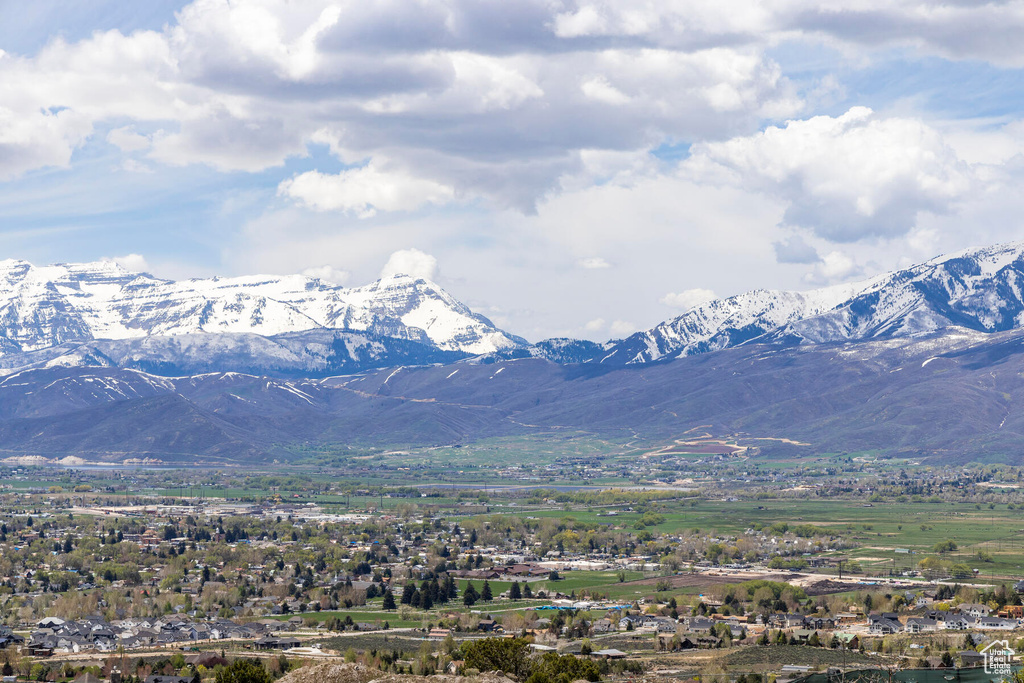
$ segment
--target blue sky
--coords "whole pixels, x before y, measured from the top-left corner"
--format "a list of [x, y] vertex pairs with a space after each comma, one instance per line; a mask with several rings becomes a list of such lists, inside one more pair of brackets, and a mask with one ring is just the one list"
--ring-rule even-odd
[[736, 2], [573, 0], [507, 2], [280, 0], [0, 2], [0, 255], [42, 263], [112, 258], [164, 277], [308, 272], [353, 285], [373, 280], [393, 253], [511, 331], [534, 340], [553, 335], [609, 339], [670, 318], [701, 301], [758, 287], [804, 289], [861, 278], [967, 246], [1022, 239], [1021, 152], [1024, 147], [1023, 2], [936, 3], [899, 0]]

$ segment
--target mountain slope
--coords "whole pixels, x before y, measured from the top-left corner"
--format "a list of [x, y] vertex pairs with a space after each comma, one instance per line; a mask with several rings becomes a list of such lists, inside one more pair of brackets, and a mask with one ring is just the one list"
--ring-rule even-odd
[[[23, 261], [0, 261], [0, 364], [10, 369], [50, 364], [180, 368], [190, 372], [208, 369], [248, 369], [313, 374], [355, 370], [402, 362], [444, 362], [471, 355], [526, 347], [525, 341], [502, 331], [431, 282], [402, 275], [391, 276], [360, 288], [342, 288], [305, 276], [217, 278], [176, 282], [127, 271], [112, 262], [37, 267]], [[219, 358], [224, 365], [202, 365], [202, 359]]]
[[1018, 328], [1024, 323], [1024, 242], [968, 250], [858, 283], [802, 292], [758, 290], [726, 299], [707, 302], [672, 320], [616, 343], [598, 361], [615, 365], [634, 364], [713, 351], [750, 343], [820, 343], [898, 337], [914, 337], [953, 327], [992, 333]]
[[697, 427], [719, 436], [735, 435], [765, 452], [795, 447], [761, 439], [792, 439], [817, 452], [877, 451], [939, 461], [1002, 460], [1019, 463], [1024, 430], [1024, 330], [990, 334], [953, 329], [917, 338], [790, 346], [753, 344], [661, 363], [616, 367], [594, 363], [562, 365], [539, 359], [380, 369], [343, 377], [286, 380], [234, 373], [215, 373], [186, 377], [160, 377], [127, 369], [64, 367], [27, 371], [0, 379], [0, 457], [40, 455], [113, 462], [142, 457], [183, 464], [213, 463], [240, 464], [287, 459], [299, 448], [324, 447], [342, 452], [351, 446], [425, 446], [470, 442], [484, 438], [531, 434], [584, 433], [638, 443], [666, 444]]

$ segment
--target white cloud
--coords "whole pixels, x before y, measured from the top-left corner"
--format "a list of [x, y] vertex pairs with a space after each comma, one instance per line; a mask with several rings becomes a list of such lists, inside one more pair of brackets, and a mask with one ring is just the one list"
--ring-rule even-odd
[[343, 285], [347, 283], [351, 277], [351, 273], [347, 271], [339, 269], [329, 265], [313, 267], [304, 269], [301, 274], [308, 277], [317, 278], [327, 283], [337, 285]]
[[4, 101], [0, 100], [0, 180], [7, 180], [34, 169], [48, 167], [68, 167], [73, 151], [82, 144], [92, 131], [92, 126], [87, 117], [70, 110], [22, 112], [17, 112], [3, 106]]
[[783, 240], [773, 243], [777, 263], [786, 263], [807, 264], [820, 262], [821, 258], [816, 249], [811, 245], [800, 235], [792, 235]]
[[701, 304], [717, 298], [713, 290], [701, 288], [694, 288], [675, 293], [669, 293], [660, 298], [659, 302], [672, 308], [683, 310], [689, 310]]
[[616, 320], [611, 323], [609, 330], [612, 336], [618, 338], [630, 335], [639, 330], [637, 325], [632, 322], [629, 322], [621, 320]]
[[777, 195], [788, 202], [784, 223], [805, 228], [826, 239], [839, 242], [850, 242], [866, 237], [891, 237], [905, 234], [913, 228], [920, 212], [946, 213], [973, 191], [974, 175], [970, 166], [961, 161], [936, 130], [916, 119], [880, 117], [865, 107], [855, 107], [839, 117], [819, 116], [803, 121], [789, 121], [783, 128], [771, 127], [756, 135], [697, 145], [684, 167], [695, 177], [717, 174], [737, 184]]
[[396, 275], [406, 275], [411, 277], [432, 280], [436, 278], [438, 267], [437, 259], [433, 256], [414, 248], [393, 252], [381, 271], [380, 277], [384, 278]]
[[603, 331], [607, 326], [606, 320], [602, 318], [596, 318], [587, 322], [584, 326], [584, 330], [589, 333], [597, 333]]
[[[27, 132], [18, 133], [18, 147], [6, 139], [0, 173], [11, 178], [34, 168], [68, 165], [71, 154], [101, 124], [117, 125], [107, 139], [129, 153], [147, 152], [150, 159], [173, 166], [204, 164], [222, 171], [258, 172], [308, 154], [307, 145], [330, 139], [332, 152], [347, 163], [387, 157], [408, 176], [437, 184], [427, 192], [432, 199], [453, 194], [529, 211], [565, 177], [581, 170], [580, 151], [640, 153], [665, 138], [686, 139], [750, 129], [767, 112], [794, 112], [799, 103], [777, 66], [758, 47], [740, 44], [685, 46], [640, 37], [648, 20], [637, 22], [637, 43], [577, 45], [554, 36], [559, 8], [542, 3], [512, 3], [500, 13], [482, 15], [476, 4], [458, 0], [442, 7], [413, 0], [340, 5], [330, 0], [310, 0], [299, 5], [283, 0], [196, 1], [184, 7], [163, 31], [101, 31], [75, 43], [55, 38], [37, 54], [23, 58], [0, 57], [0, 101]], [[74, 126], [55, 130], [49, 117]], [[141, 136], [134, 128], [160, 131]]]
[[134, 272], [150, 272], [150, 266], [144, 256], [136, 253], [132, 253], [123, 256], [119, 256], [106, 259], [114, 262], [129, 271]]
[[824, 285], [847, 280], [863, 275], [863, 269], [848, 254], [838, 251], [831, 251], [823, 256], [820, 263], [816, 266], [814, 270], [805, 277], [806, 282], [813, 285]]
[[606, 104], [615, 105], [627, 104], [631, 99], [609, 83], [606, 77], [602, 76], [596, 76], [584, 80], [581, 86], [581, 91], [589, 98]]
[[279, 193], [295, 200], [310, 208], [320, 211], [342, 211], [353, 212], [364, 217], [370, 217], [378, 211], [412, 211], [426, 204], [443, 204], [453, 199], [455, 193], [452, 188], [430, 180], [415, 177], [402, 171], [381, 169], [372, 161], [365, 167], [348, 170], [335, 175], [325, 174], [311, 170], [281, 183]]
[[124, 152], [135, 152], [145, 150], [151, 146], [151, 142], [149, 138], [136, 132], [132, 126], [127, 126], [114, 129], [109, 132], [106, 138], [108, 142], [116, 146]]
[[591, 270], [598, 269], [606, 269], [611, 267], [611, 264], [603, 258], [599, 257], [589, 257], [578, 260], [578, 265], [583, 268]]

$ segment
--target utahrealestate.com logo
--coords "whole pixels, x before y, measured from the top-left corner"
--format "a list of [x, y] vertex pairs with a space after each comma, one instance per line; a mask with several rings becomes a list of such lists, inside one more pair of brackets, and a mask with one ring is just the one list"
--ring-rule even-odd
[[987, 674], [1002, 675], [1007, 676], [1012, 675], [1012, 665], [1015, 654], [1014, 650], [1010, 648], [1007, 640], [994, 640], [979, 652], [983, 655], [984, 672]]

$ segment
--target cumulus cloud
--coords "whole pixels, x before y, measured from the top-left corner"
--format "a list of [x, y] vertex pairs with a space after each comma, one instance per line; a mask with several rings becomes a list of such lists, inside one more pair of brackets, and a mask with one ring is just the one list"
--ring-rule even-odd
[[873, 48], [904, 46], [954, 59], [980, 59], [1007, 66], [1022, 66], [1024, 59], [1019, 49], [1019, 37], [1024, 29], [1024, 14], [1015, 2], [942, 2], [938, 0], [862, 0], [841, 5], [821, 0], [794, 0], [773, 3], [745, 0], [727, 3], [696, 3], [685, 0], [638, 4], [635, 0], [576, 0], [571, 10], [557, 12], [552, 25], [555, 34], [564, 39], [593, 39], [643, 40], [680, 46], [710, 43], [731, 44], [801, 38], [846, 46]]
[[92, 132], [92, 126], [87, 117], [71, 110], [18, 112], [4, 106], [0, 99], [0, 180], [8, 180], [33, 169], [49, 167], [68, 167], [73, 151], [81, 145]]
[[584, 328], [585, 331], [591, 333], [595, 333], [603, 331], [607, 326], [607, 321], [603, 318], [596, 318], [585, 323]]
[[[1, 116], [19, 125], [2, 125], [0, 175], [11, 178], [35, 168], [67, 165], [73, 152], [97, 128], [115, 124], [107, 139], [127, 153], [145, 152], [152, 160], [171, 165], [204, 164], [223, 171], [258, 172], [308, 154], [307, 146], [331, 138], [331, 150], [346, 162], [388, 157], [409, 176], [437, 184], [411, 192], [428, 195], [428, 202], [454, 194], [529, 211], [565, 177], [582, 171], [580, 151], [639, 152], [665, 138], [716, 137], [750, 127], [770, 112], [794, 113], [801, 103], [775, 63], [757, 46], [734, 43], [682, 45], [636, 33], [636, 41], [581, 45], [555, 29], [559, 7], [531, 0], [483, 13], [476, 3], [459, 0], [443, 6], [409, 0], [339, 6], [330, 0], [310, 0], [298, 6], [286, 0], [241, 0], [230, 3], [196, 0], [175, 14], [175, 21], [160, 31], [101, 31], [79, 41], [51, 40], [38, 54], [20, 58], [0, 57]], [[142, 136], [132, 128], [138, 124], [157, 133]], [[323, 183], [312, 175], [303, 181]]]
[[136, 132], [132, 126], [127, 126], [111, 130], [107, 135], [106, 140], [120, 149], [125, 152], [135, 152], [145, 150], [150, 147], [151, 143], [149, 138]]
[[660, 298], [659, 302], [669, 307], [686, 311], [691, 309], [701, 304], [715, 299], [716, 295], [712, 290], [700, 288], [694, 288], [675, 293], [669, 293]]
[[329, 265], [314, 267], [304, 269], [301, 274], [307, 277], [317, 278], [327, 283], [337, 285], [345, 285], [349, 280], [352, 274], [347, 271], [339, 269]]
[[813, 285], [824, 285], [847, 280], [863, 275], [863, 268], [857, 264], [853, 258], [844, 252], [832, 251], [823, 256], [820, 263], [805, 278], [806, 282]]
[[791, 120], [783, 127], [769, 127], [762, 133], [721, 142], [698, 144], [686, 166], [693, 174], [726, 174], [735, 183], [776, 195], [789, 202], [784, 218], [786, 224], [803, 227], [830, 241], [851, 242], [867, 237], [892, 237], [906, 234], [914, 227], [919, 212], [946, 213], [971, 192], [974, 179], [971, 167], [960, 159], [937, 131], [917, 119], [880, 117], [866, 107], [855, 107], [839, 117], [819, 116], [804, 120]]
[[151, 269], [144, 255], [133, 253], [129, 254], [105, 259], [104, 260], [112, 261], [129, 271], [134, 272], [147, 272]]
[[365, 167], [348, 170], [334, 175], [310, 171], [283, 182], [279, 187], [279, 194], [287, 196], [315, 210], [322, 211], [336, 210], [352, 212], [364, 217], [371, 217], [378, 211], [410, 211], [426, 204], [442, 204], [451, 200], [455, 194], [453, 188], [428, 179], [418, 178], [402, 171], [382, 169], [372, 162]]
[[433, 256], [414, 248], [393, 252], [381, 271], [380, 276], [384, 278], [396, 275], [403, 275], [430, 280], [435, 280], [438, 269], [437, 259]]
[[620, 338], [630, 335], [637, 331], [639, 328], [635, 323], [621, 320], [616, 320], [611, 323], [609, 330], [612, 336]]
[[792, 235], [783, 240], [773, 243], [777, 263], [806, 264], [816, 263], [822, 260], [816, 249], [805, 241], [802, 236], [796, 235]]

